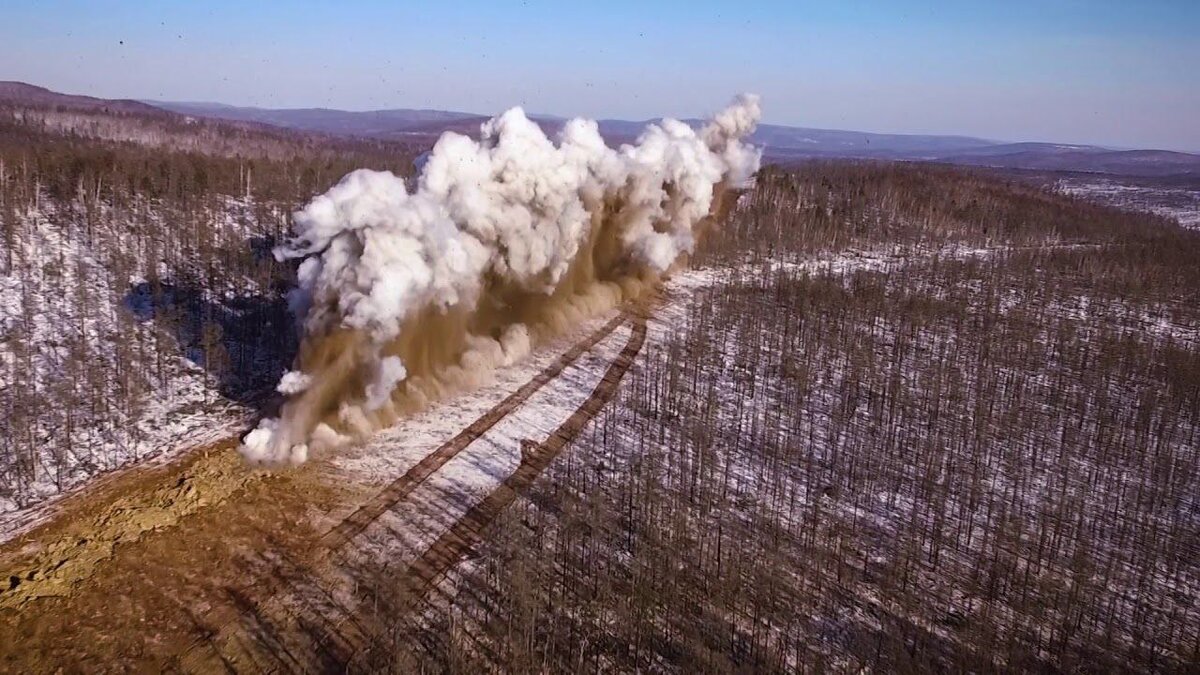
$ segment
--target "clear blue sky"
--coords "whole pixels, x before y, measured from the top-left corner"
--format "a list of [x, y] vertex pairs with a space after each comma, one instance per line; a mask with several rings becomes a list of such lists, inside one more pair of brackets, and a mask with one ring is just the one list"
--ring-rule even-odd
[[1009, 0], [754, 2], [494, 2], [457, 1], [283, 2], [209, 0], [205, 2], [51, 2], [0, 0], [0, 79], [18, 79], [59, 90], [100, 96], [210, 101], [276, 107], [322, 106], [355, 109], [417, 106], [491, 113], [517, 103], [540, 113], [631, 118], [696, 115], [719, 108], [735, 91], [762, 93], [768, 122], [884, 132], [969, 134], [1004, 140], [1041, 140], [1200, 151], [1200, 0]]

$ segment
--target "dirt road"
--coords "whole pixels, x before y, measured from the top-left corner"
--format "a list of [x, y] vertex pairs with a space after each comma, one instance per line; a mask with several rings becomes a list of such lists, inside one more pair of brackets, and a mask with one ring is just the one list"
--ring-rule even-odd
[[[383, 564], [400, 597], [416, 600], [472, 550], [494, 518], [520, 494], [609, 401], [646, 340], [645, 316], [630, 307], [568, 348], [517, 389], [383, 487], [351, 481], [332, 459], [317, 460], [294, 470], [274, 473], [247, 469], [235, 453], [236, 439], [194, 452], [169, 466], [135, 469], [65, 502], [53, 519], [0, 549], [0, 670], [15, 672], [158, 670], [190, 672], [342, 669], [386, 627], [364, 619], [359, 607], [373, 599], [361, 582]], [[444, 512], [457, 515], [447, 527], [438, 526], [413, 557], [382, 556], [370, 543], [381, 523], [420, 522], [408, 502], [463, 452], [555, 380], [586, 377], [576, 362], [596, 356], [626, 323], [632, 325], [627, 342], [588, 395], [545, 440], [519, 440], [509, 451], [522, 457], [514, 471], [494, 482], [480, 500], [465, 486]]]

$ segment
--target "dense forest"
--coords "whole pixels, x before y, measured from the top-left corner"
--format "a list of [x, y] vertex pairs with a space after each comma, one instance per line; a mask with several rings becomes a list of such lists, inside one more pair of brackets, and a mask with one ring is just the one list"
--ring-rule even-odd
[[7, 427], [0, 436], [0, 511], [30, 504], [98, 473], [145, 457], [179, 441], [166, 420], [193, 413], [200, 427], [234, 410], [227, 405], [259, 401], [291, 359], [295, 338], [284, 295], [292, 283], [290, 267], [276, 264], [269, 251], [287, 229], [289, 213], [354, 169], [362, 167], [410, 171], [412, 153], [402, 145], [330, 139], [200, 123], [191, 137], [173, 127], [184, 123], [169, 117], [55, 109], [7, 110], [0, 118], [0, 223], [3, 237], [0, 276], [0, 411]]
[[[364, 613], [354, 620], [372, 639], [350, 669], [403, 672], [683, 671], [688, 672], [1099, 670], [1186, 671], [1200, 663], [1200, 475], [1199, 236], [1160, 216], [1117, 210], [1009, 176], [920, 164], [815, 162], [762, 170], [727, 222], [707, 233], [691, 263], [716, 276], [687, 299], [664, 291], [650, 318], [658, 327], [610, 405], [483, 534], [477, 547], [426, 595], [413, 596], [385, 560], [353, 581]], [[180, 442], [166, 421], [193, 415], [201, 426], [248, 419], [270, 405], [272, 385], [290, 361], [296, 338], [285, 300], [294, 272], [269, 255], [296, 207], [356, 167], [409, 171], [413, 150], [401, 145], [339, 140], [129, 112], [4, 108], [0, 120], [0, 420], [0, 508], [19, 508]]]
[[[765, 170], [729, 225], [697, 257], [721, 276], [682, 308], [664, 301], [661, 321], [677, 328], [626, 376], [618, 399], [482, 537], [483, 543], [428, 596], [412, 598], [387, 565], [364, 575], [363, 603], [382, 630], [358, 666], [395, 672], [570, 671], [790, 672], [795, 671], [1187, 671], [1200, 662], [1200, 500], [1200, 351], [1198, 237], [1158, 217], [1125, 213], [985, 175], [921, 166], [815, 164], [793, 171]], [[876, 267], [835, 264], [901, 246]]]

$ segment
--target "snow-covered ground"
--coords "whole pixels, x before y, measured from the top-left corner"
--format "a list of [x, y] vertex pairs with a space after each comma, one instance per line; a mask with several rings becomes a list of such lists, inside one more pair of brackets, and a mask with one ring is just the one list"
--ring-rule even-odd
[[[82, 486], [90, 477], [152, 458], [166, 460], [187, 450], [236, 434], [251, 420], [254, 410], [221, 397], [202, 368], [184, 356], [172, 341], [155, 340], [153, 324], [133, 320], [127, 291], [139, 279], [114, 279], [86, 246], [52, 226], [38, 224], [44, 214], [31, 213], [25, 216], [29, 225], [20, 254], [26, 274], [0, 276], [0, 328], [7, 332], [26, 315], [31, 316], [37, 350], [31, 357], [37, 387], [62, 376], [69, 354], [60, 340], [64, 326], [81, 325], [90, 342], [100, 346], [100, 364], [91, 364], [93, 369], [115, 369], [110, 356], [120, 342], [133, 336], [151, 349], [165, 348], [170, 376], [161, 383], [153, 380], [138, 409], [125, 413], [121, 424], [77, 424], [69, 439], [72, 449], [65, 472], [40, 471], [23, 495], [0, 494], [0, 531], [10, 530], [32, 517], [20, 509]], [[498, 372], [495, 383], [436, 406], [388, 430], [334, 462], [351, 482], [389, 482], [485, 411], [560, 354], [565, 345], [604, 322], [602, 316], [532, 355], [524, 362]], [[919, 250], [900, 248], [849, 251], [797, 261], [771, 262], [769, 272], [849, 274], [858, 271], [885, 271], [931, 257], [958, 259], [987, 257], [1005, 249], [950, 245], [939, 249]], [[677, 321], [687, 314], [692, 293], [739, 273], [760, 273], [765, 271], [748, 263], [737, 267], [690, 269], [675, 274], [665, 285], [666, 300], [649, 323], [650, 343], [664, 340], [667, 332], [678, 329]], [[502, 470], [471, 463], [478, 451], [496, 443], [480, 438], [462, 458], [445, 467], [463, 486], [478, 478], [487, 490], [489, 476], [502, 475]], [[608, 365], [592, 351], [547, 389], [558, 392], [565, 387], [584, 397], [591, 387], [581, 384], [579, 368], [593, 368], [588, 377], [597, 376]], [[229, 199], [223, 224], [232, 238], [247, 237], [250, 205]], [[0, 344], [0, 356], [7, 368], [0, 372], [0, 398], [16, 366], [14, 352]], [[50, 448], [56, 439], [53, 419], [35, 424], [37, 438]], [[70, 261], [59, 275], [47, 272], [53, 260]], [[624, 339], [611, 336], [601, 344], [618, 351]], [[503, 455], [488, 451], [488, 462], [500, 462]], [[91, 302], [72, 302], [83, 290]], [[558, 423], [545, 422], [551, 430]]]
[[1187, 229], [1200, 229], [1200, 190], [1170, 187], [1152, 187], [1126, 184], [1114, 179], [1081, 179], [1071, 178], [1058, 181], [1057, 188], [1067, 194], [1096, 201], [1124, 209], [1149, 212], [1174, 219]]
[[[543, 442], [587, 398], [630, 335], [628, 324], [614, 331], [462, 451], [421, 484], [409, 496], [370, 525], [344, 552], [402, 565], [421, 553], [471, 508], [515, 471], [521, 462], [521, 441]], [[493, 386], [463, 395], [453, 401], [404, 421], [379, 435], [350, 455], [334, 461], [350, 480], [381, 485], [395, 479], [546, 366], [562, 350], [547, 349], [518, 366], [506, 370]], [[591, 329], [600, 326], [609, 316], [590, 321]]]
[[[6, 418], [0, 445], [0, 528], [7, 514], [76, 488], [95, 476], [154, 457], [170, 455], [229, 434], [250, 417], [252, 410], [222, 397], [218, 383], [192, 349], [190, 354], [179, 343], [178, 334], [153, 319], [155, 310], [137, 291], [147, 285], [142, 270], [156, 266], [159, 278], [169, 284], [177, 270], [165, 260], [186, 253], [145, 250], [145, 231], [173, 227], [170, 216], [143, 202], [117, 213], [104, 204], [90, 216], [79, 203], [62, 205], [45, 199], [19, 211], [9, 260], [0, 260], [0, 414]], [[215, 245], [243, 245], [256, 231], [253, 202], [223, 197], [213, 201], [200, 217]], [[249, 277], [238, 281], [238, 292], [255, 291], [258, 281]], [[213, 290], [214, 299], [233, 294], [233, 288]]]
[[[353, 617], [361, 597], [359, 584], [372, 576], [368, 570], [387, 569], [399, 573], [423, 555], [473, 508], [504, 483], [520, 467], [523, 442], [541, 443], [573, 413], [592, 391], [632, 334], [628, 324], [615, 330], [454, 457], [337, 550], [336, 561], [308, 585], [294, 586], [289, 593], [273, 599], [270, 611], [291, 614], [318, 611], [326, 621], [330, 615]], [[555, 360], [560, 354], [611, 318], [611, 313], [593, 319], [572, 333], [535, 351], [526, 361], [498, 371], [493, 384], [460, 395], [405, 420], [356, 447], [344, 450], [322, 467], [323, 481], [364, 486], [367, 493], [379, 493]], [[661, 360], [666, 344], [689, 328], [688, 321], [700, 290], [730, 281], [731, 276], [750, 271], [743, 266], [684, 270], [668, 280], [647, 322], [647, 340], [643, 351]], [[858, 270], [884, 270], [934, 255], [929, 251], [913, 256], [891, 250], [882, 252], [858, 251], [788, 266], [805, 271], [851, 273]], [[469, 556], [442, 584], [441, 599], [454, 596], [456, 582], [476, 564]], [[602, 414], [610, 426], [631, 418], [639, 414], [614, 403]], [[989, 256], [990, 250], [953, 247], [935, 252], [943, 257]], [[732, 409], [739, 390], [725, 382], [719, 388], [724, 406]], [[746, 463], [735, 470], [750, 483], [757, 468]], [[606, 470], [619, 474], [630, 471], [624, 456]], [[585, 437], [601, 428], [596, 422], [583, 431]], [[633, 372], [645, 367], [642, 355], [633, 364]], [[748, 455], [738, 461], [753, 462]]]
[[[1034, 631], [1043, 645], [1059, 638], [1061, 588], [1085, 588], [1088, 610], [1118, 618], [1106, 647], [1112, 655], [1137, 650], [1143, 626], [1170, 646], [1194, 644], [1196, 621], [1189, 600], [1200, 588], [1193, 566], [1152, 560], [1143, 538], [1151, 529], [1172, 540], [1194, 529], [1195, 499], [1188, 496], [1160, 511], [1117, 508], [1120, 498], [1181, 481], [1147, 480], [1147, 464], [1124, 450], [1115, 461], [1076, 436], [1109, 427], [1132, 428], [1136, 415], [1104, 401], [1140, 400], [1142, 412], [1162, 409], [1152, 401], [1153, 378], [1110, 371], [1098, 381], [1080, 373], [1079, 344], [1100, 331], [1129, 343], [1195, 345], [1195, 326], [1163, 319], [1158, 310], [1062, 292], [1045, 307], [1038, 285], [1025, 283], [1023, 295], [1000, 288], [1003, 299], [995, 307], [975, 287], [953, 286], [935, 297], [968, 301], [967, 322], [910, 326], [902, 313], [846, 314], [814, 331], [812, 317], [795, 316], [795, 331], [809, 330], [795, 363], [779, 362], [786, 324], [741, 323], [736, 311], [711, 320], [688, 349], [713, 350], [699, 358], [704, 371], [692, 377], [686, 351], [670, 353], [671, 339], [692, 329], [691, 297], [676, 297], [656, 310], [647, 346], [623, 387], [625, 391], [553, 465], [507, 535], [520, 544], [488, 544], [452, 571], [433, 595], [419, 624], [435, 636], [450, 623], [488, 650], [500, 650], [491, 621], [504, 625], [505, 600], [525, 571], [496, 572], [512, 556], [538, 558], [541, 588], [552, 594], [584, 579], [637, 578], [640, 547], [624, 550], [622, 536], [637, 537], [637, 527], [623, 524], [616, 542], [592, 534], [586, 547], [615, 551], [582, 559], [628, 571], [627, 576], [574, 568], [573, 537], [550, 532], [579, 526], [560, 512], [602, 490], [621, 513], [638, 499], [635, 477], [657, 463], [660, 481], [672, 483], [658, 505], [694, 485], [693, 472], [725, 477], [711, 522], [699, 508], [674, 511], [690, 532], [723, 531], [748, 563], [732, 562], [720, 583], [742, 570], [749, 574], [781, 556], [797, 556], [762, 574], [780, 589], [837, 589], [801, 617], [805, 647], [850, 670], [844, 647], [904, 622], [983, 660], [1002, 654], [964, 638], [960, 626], [987, 623], [1001, 631]], [[972, 581], [997, 549], [996, 512], [1006, 512], [1016, 533], [1003, 543], [1005, 554], [1047, 604], [1032, 606], [1003, 596], [982, 598]], [[786, 532], [811, 532], [811, 541], [837, 541], [836, 566], [790, 550], [755, 550], [756, 539], [738, 537], [765, 522]], [[812, 263], [833, 279], [858, 271], [885, 272], [921, 257], [863, 252]], [[980, 335], [961, 329], [993, 306], [1007, 331], [1027, 325], [1029, 308], [1041, 312], [1028, 333], [1003, 332], [1003, 354], [982, 356]], [[626, 635], [599, 606], [567, 601], [544, 620], [601, 624], [600, 634], [622, 644]], [[1194, 427], [1184, 418], [1182, 429], [1158, 439], [1155, 447], [1179, 466], [1194, 465]], [[690, 442], [688, 416], [715, 414], [713, 453], [681, 460]], [[684, 272], [673, 286], [697, 293], [747, 269]], [[445, 525], [420, 513], [414, 520], [395, 520], [376, 536], [381, 544], [410, 528], [435, 530], [412, 545], [428, 541]], [[878, 581], [910, 569], [919, 602], [896, 602], [904, 594]], [[738, 613], [734, 604], [717, 612], [751, 636], [773, 631]], [[678, 551], [680, 578], [702, 573], [688, 556], [713, 553], [712, 536], [707, 549]], [[979, 400], [994, 400], [1011, 411], [976, 427]], [[1094, 564], [1070, 559], [1078, 537], [1087, 542]], [[803, 262], [771, 265], [785, 276], [815, 271]], [[996, 251], [963, 249], [958, 258], [988, 257]], [[1043, 547], [1051, 531], [1072, 543]], [[746, 302], [770, 301], [752, 284]], [[1108, 565], [1102, 582], [1082, 574]], [[910, 282], [889, 274], [882, 283], [903, 287]], [[1045, 345], [1069, 344], [1057, 360]], [[931, 372], [953, 373], [931, 387]], [[663, 618], [665, 634], [679, 629], [670, 618]], [[973, 440], [948, 443], [974, 428]], [[1062, 523], [1079, 517], [1078, 533]], [[930, 441], [944, 448], [923, 456]]]

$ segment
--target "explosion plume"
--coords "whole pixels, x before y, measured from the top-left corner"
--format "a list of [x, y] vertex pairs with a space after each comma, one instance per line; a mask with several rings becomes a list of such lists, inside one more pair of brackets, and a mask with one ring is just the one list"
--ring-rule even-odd
[[672, 118], [648, 125], [634, 144], [607, 148], [594, 121], [577, 119], [566, 122], [555, 143], [517, 107], [483, 124], [479, 141], [447, 131], [427, 156], [411, 195], [402, 179], [389, 172], [357, 170], [293, 215], [294, 237], [274, 251], [278, 260], [299, 259], [298, 284], [288, 299], [304, 333], [295, 368], [283, 376], [277, 389], [288, 397], [276, 418], [265, 419], [244, 438], [240, 451], [249, 461], [269, 463], [304, 462], [309, 452], [365, 436], [450, 389], [476, 384], [498, 366], [518, 361], [533, 345], [639, 293], [690, 254], [710, 215], [720, 210], [726, 190], [744, 185], [759, 167], [760, 152], [742, 141], [761, 117], [758, 96], [742, 95], [698, 131]]

